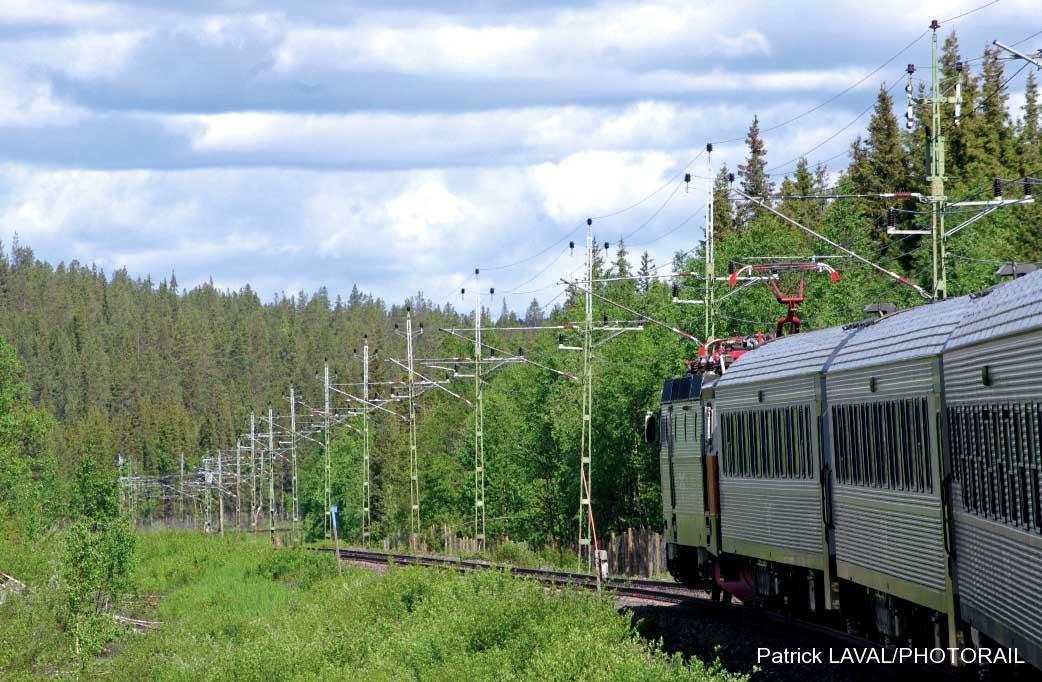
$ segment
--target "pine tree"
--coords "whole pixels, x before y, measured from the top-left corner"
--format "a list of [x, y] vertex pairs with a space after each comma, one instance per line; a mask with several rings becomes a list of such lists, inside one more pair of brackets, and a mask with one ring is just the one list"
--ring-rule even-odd
[[[773, 186], [769, 178], [766, 174], [766, 148], [763, 140], [760, 136], [758, 117], [755, 116], [746, 137], [746, 143], [748, 150], [748, 156], [745, 162], [739, 165], [737, 174], [741, 181], [741, 189], [747, 195], [758, 198], [765, 198], [773, 191]], [[739, 227], [743, 227], [749, 223], [755, 214], [755, 208], [747, 202], [740, 202], [737, 211], [736, 223]]]
[[[881, 86], [868, 128], [868, 139], [857, 138], [852, 148], [849, 175], [858, 193], [873, 194], [906, 191], [909, 180], [911, 162], [902, 141], [896, 117], [893, 111], [893, 101], [885, 86]], [[872, 218], [874, 240], [880, 247], [888, 243], [885, 220], [879, 215], [877, 202], [863, 202], [858, 206], [868, 218]]]
[[1019, 127], [1017, 140], [1019, 152], [1021, 170], [1026, 173], [1042, 177], [1042, 123], [1037, 82], [1033, 72], [1029, 72], [1025, 83], [1025, 103], [1022, 109], [1023, 115]]
[[[783, 180], [780, 190], [783, 195], [794, 195], [805, 196], [817, 194], [817, 184], [815, 176], [809, 169], [809, 164], [805, 158], [801, 158], [797, 163], [794, 173]], [[805, 224], [815, 222], [820, 219], [821, 215], [822, 202], [803, 199], [788, 199], [782, 201], [781, 211], [798, 222]]]
[[639, 279], [637, 283], [638, 291], [641, 295], [646, 295], [650, 289], [653, 281], [653, 277], [655, 273], [655, 266], [653, 260], [646, 250], [642, 252], [638, 272]]
[[544, 321], [543, 311], [537, 299], [533, 297], [525, 313], [524, 320], [525, 326], [539, 326]]
[[730, 173], [725, 163], [721, 168], [714, 179], [713, 196], [713, 211], [714, 233], [715, 237], [718, 242], [725, 239], [736, 230], [736, 217], [730, 195]]
[[966, 168], [962, 169], [964, 175], [974, 184], [979, 184], [982, 179], [1005, 176], [1011, 167], [1016, 165], [1016, 152], [1007, 104], [1009, 95], [1004, 76], [1004, 68], [997, 51], [989, 48], [984, 51], [980, 91], [974, 108], [979, 112], [972, 125], [967, 131]]

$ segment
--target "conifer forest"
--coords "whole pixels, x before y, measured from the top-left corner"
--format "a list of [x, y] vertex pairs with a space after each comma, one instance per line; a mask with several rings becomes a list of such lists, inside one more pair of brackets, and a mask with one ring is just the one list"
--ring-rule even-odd
[[[409, 569], [382, 578], [351, 572], [347, 593], [327, 581], [332, 564], [310, 553], [268, 548], [266, 534], [218, 540], [205, 552], [191, 540], [216, 521], [200, 498], [181, 495], [184, 476], [197, 481], [219, 452], [234, 454], [253, 416], [287, 415], [291, 386], [304, 424], [322, 412], [325, 367], [337, 386], [363, 382], [363, 345], [368, 343], [373, 401], [402, 395], [406, 318], [424, 330], [413, 339], [416, 358], [470, 359], [474, 342], [440, 330], [474, 328], [474, 292], [439, 298], [422, 289], [382, 298], [360, 277], [348, 293], [323, 288], [264, 295], [255, 286], [181, 285], [177, 272], [140, 272], [40, 257], [30, 237], [18, 235], [0, 246], [0, 569], [26, 583], [61, 586], [52, 596], [39, 588], [20, 605], [0, 600], [0, 677], [113, 674], [122, 679], [340, 678], [344, 659], [376, 679], [418, 678], [578, 677], [607, 660], [621, 676], [649, 679], [731, 679], [732, 672], [635, 644], [629, 622], [603, 601], [562, 602], [499, 577], [461, 578]], [[747, 119], [741, 163], [711, 166], [713, 247], [717, 276], [783, 255], [812, 260], [827, 258], [841, 278], [807, 275], [806, 302], [798, 309], [804, 331], [857, 322], [872, 303], [909, 308], [928, 302], [914, 289], [845, 254], [848, 250], [932, 293], [934, 278], [930, 206], [906, 193], [929, 194], [930, 109], [917, 105], [906, 127], [903, 78], [862, 93], [870, 108], [846, 133], [854, 139], [836, 159], [782, 158], [764, 141], [776, 120]], [[582, 354], [560, 349], [582, 346], [585, 290], [563, 284], [517, 311], [495, 293], [482, 299], [485, 352], [524, 359], [487, 374], [483, 394], [484, 508], [489, 542], [575, 558], [583, 420]], [[699, 220], [676, 226], [693, 237], [666, 262], [621, 240], [605, 241], [593, 220], [592, 318], [609, 326], [645, 323], [641, 333], [621, 334], [592, 352], [592, 511], [600, 538], [634, 527], [662, 531], [663, 494], [657, 446], [644, 442], [645, 415], [658, 409], [663, 379], [682, 376], [707, 334], [703, 307], [673, 302], [703, 297], [706, 249]], [[946, 192], [949, 202], [1030, 198], [1042, 181], [1042, 114], [1037, 69], [1006, 59], [999, 47], [964, 46], [955, 30], [941, 35], [940, 91], [962, 90], [960, 125], [946, 126]], [[427, 392], [414, 404], [421, 535], [432, 547], [447, 528], [464, 538], [475, 533], [475, 383], [464, 378]], [[327, 504], [337, 505], [339, 541], [358, 544], [363, 532], [363, 433], [347, 426], [330, 430], [328, 499], [321, 432], [299, 442], [299, 511], [303, 542], [329, 542]], [[997, 283], [996, 271], [1007, 263], [1042, 264], [1042, 204], [1023, 202], [993, 212], [948, 239], [943, 259], [949, 298], [980, 291]], [[410, 424], [392, 410], [373, 410], [370, 417], [371, 543], [399, 546], [410, 527]], [[784, 309], [763, 284], [733, 289], [719, 281], [712, 316], [714, 338], [772, 333]], [[128, 639], [114, 633], [104, 615], [126, 595], [179, 594], [159, 608], [162, 619], [183, 625]], [[510, 599], [520, 606], [495, 625], [506, 643], [493, 654], [474, 642], [482, 636], [470, 620], [452, 621], [454, 604], [491, 612]], [[291, 470], [281, 464], [272, 476], [276, 526], [287, 528], [293, 516]], [[298, 648], [290, 641], [334, 608], [354, 615]], [[427, 655], [442, 638], [482, 652], [469, 659]], [[373, 637], [350, 619], [373, 622], [385, 641], [363, 650], [334, 644]], [[223, 498], [224, 527], [247, 526], [229, 495]], [[224, 611], [218, 626], [193, 615], [196, 602]], [[134, 476], [160, 482], [145, 495], [119, 484]], [[585, 256], [580, 232], [564, 258], [578, 268]], [[631, 213], [635, 228], [665, 194]], [[536, 636], [537, 620], [550, 624], [560, 641]], [[598, 624], [586, 640], [577, 635], [581, 619]], [[786, 216], [830, 240], [826, 243], [781, 218]], [[970, 215], [953, 208], [946, 218], [954, 226]], [[57, 626], [26, 614], [55, 613]], [[703, 180], [688, 180], [691, 193], [702, 192]], [[866, 195], [899, 194], [886, 202]], [[119, 654], [106, 662], [106, 645]]]

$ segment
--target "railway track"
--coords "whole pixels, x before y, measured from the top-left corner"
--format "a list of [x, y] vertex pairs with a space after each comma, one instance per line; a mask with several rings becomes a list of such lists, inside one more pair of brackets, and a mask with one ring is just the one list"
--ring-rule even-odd
[[[744, 606], [740, 603], [727, 603], [713, 600], [709, 592], [692, 590], [675, 583], [644, 578], [610, 577], [602, 581], [601, 588], [619, 597], [636, 600], [646, 605], [679, 606], [694, 619], [711, 620], [722, 617], [748, 628], [747, 638], [753, 638], [752, 633], [770, 630], [780, 634], [796, 648], [803, 646], [854, 648], [879, 648], [879, 643], [851, 634], [830, 625], [801, 619], [788, 614]], [[501, 570], [516, 576], [541, 582], [549, 587], [566, 586], [595, 590], [598, 584], [594, 575], [576, 572], [522, 567], [485, 561], [445, 556], [386, 552], [352, 548], [340, 548], [340, 558], [351, 563], [384, 566], [390, 564], [434, 567], [469, 572], [483, 570]], [[946, 665], [927, 664], [907, 666], [928, 674], [930, 678], [964, 682], [971, 678], [965, 669], [957, 669]], [[316, 551], [332, 553], [337, 551], [331, 548], [311, 548]], [[849, 679], [863, 679], [856, 675]]]
[[[448, 568], [465, 572], [481, 570], [501, 570], [516, 576], [536, 580], [550, 586], [562, 586], [566, 585], [587, 589], [598, 589], [595, 576], [583, 573], [546, 569], [528, 568], [479, 560], [471, 560], [453, 557], [382, 552], [367, 550], [341, 548], [340, 558], [350, 562], [377, 565], [396, 564]], [[608, 578], [602, 582], [601, 588], [609, 590], [619, 596], [673, 604], [683, 603], [690, 600], [708, 600], [708, 594], [691, 590], [677, 584], [658, 580], [634, 578]], [[334, 552], [331, 548], [315, 548], [319, 551]]]

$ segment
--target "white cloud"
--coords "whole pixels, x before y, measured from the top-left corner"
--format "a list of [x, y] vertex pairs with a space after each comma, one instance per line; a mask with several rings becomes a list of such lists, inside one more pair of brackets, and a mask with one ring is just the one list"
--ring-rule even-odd
[[5, 0], [0, 6], [0, 25], [46, 24], [59, 25], [85, 25], [110, 22], [123, 16], [125, 12], [115, 3], [83, 2], [56, 0], [45, 2], [38, 0]]
[[147, 30], [118, 30], [114, 31], [80, 31], [59, 39], [43, 39], [36, 37], [7, 43], [9, 49], [2, 58], [12, 68], [20, 67], [27, 70], [35, 70], [41, 67], [78, 79], [91, 80], [98, 78], [114, 78], [127, 67], [149, 34]]
[[674, 167], [673, 158], [661, 153], [643, 154], [611, 152], [578, 152], [556, 162], [548, 162], [537, 165], [529, 170], [530, 179], [544, 196], [544, 208], [549, 216], [559, 223], [577, 222], [591, 215], [608, 213], [645, 196], [663, 184], [666, 172]]
[[35, 127], [56, 123], [76, 122], [85, 112], [81, 109], [56, 97], [49, 82], [30, 78], [25, 73], [0, 65], [0, 126]]
[[580, 9], [565, 9], [551, 15], [537, 14], [529, 18], [508, 17], [511, 23], [468, 24], [465, 18], [454, 20], [434, 14], [408, 15], [395, 23], [379, 23], [363, 20], [351, 25], [331, 27], [302, 26], [290, 28], [276, 53], [276, 70], [287, 72], [318, 68], [351, 70], [361, 68], [377, 68], [412, 74], [455, 74], [487, 78], [514, 76], [541, 78], [561, 64], [583, 63], [595, 67], [611, 66], [621, 61], [680, 53], [724, 58], [769, 54], [769, 39], [758, 30], [730, 26], [726, 16], [709, 7], [678, 3], [628, 3]]

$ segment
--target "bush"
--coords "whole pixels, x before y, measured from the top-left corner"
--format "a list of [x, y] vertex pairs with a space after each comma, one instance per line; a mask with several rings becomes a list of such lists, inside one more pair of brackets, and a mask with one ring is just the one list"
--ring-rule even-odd
[[66, 629], [72, 633], [76, 656], [96, 653], [115, 635], [115, 623], [110, 612], [129, 589], [135, 556], [136, 536], [128, 521], [121, 517], [118, 500], [118, 481], [98, 471], [92, 457], [85, 457], [77, 473], [78, 504], [79, 516], [65, 532], [61, 559], [58, 569], [58, 582], [62, 599], [59, 616]]

